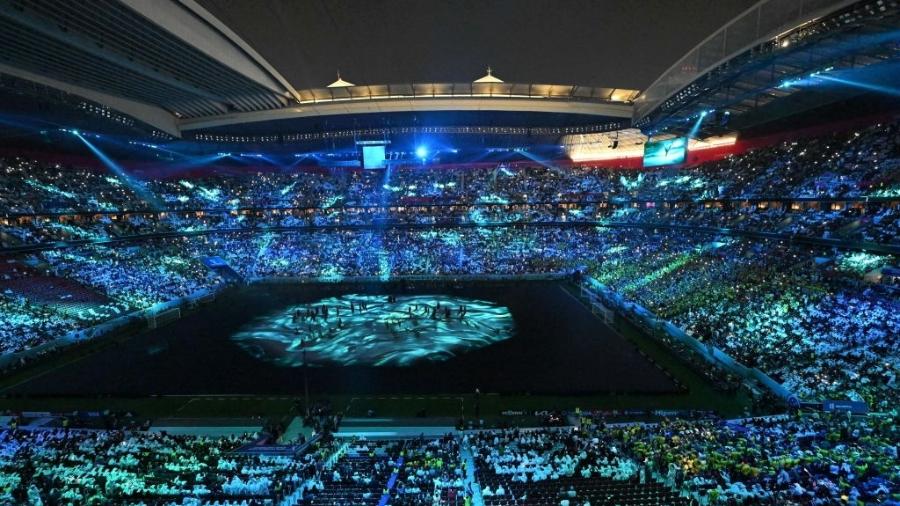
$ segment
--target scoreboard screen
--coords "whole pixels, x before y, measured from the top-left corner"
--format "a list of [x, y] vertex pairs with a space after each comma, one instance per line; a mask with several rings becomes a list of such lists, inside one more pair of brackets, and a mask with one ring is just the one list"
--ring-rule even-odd
[[367, 144], [362, 145], [363, 165], [364, 169], [379, 169], [385, 167], [385, 154], [386, 150], [384, 144], [372, 145]]
[[685, 161], [687, 149], [687, 138], [683, 137], [645, 143], [643, 163], [644, 167], [653, 167], [667, 165], [679, 164]]

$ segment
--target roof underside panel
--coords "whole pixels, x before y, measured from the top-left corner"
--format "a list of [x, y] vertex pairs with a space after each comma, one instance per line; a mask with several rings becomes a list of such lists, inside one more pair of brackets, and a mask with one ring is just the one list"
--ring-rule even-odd
[[[637, 119], [635, 124], [646, 131], [661, 132], [690, 132], [698, 125], [700, 134], [710, 135], [733, 129], [739, 130], [763, 123], [770, 117], [781, 118], [788, 112], [832, 103], [835, 99], [865, 93], [878, 93], [891, 97], [900, 58], [900, 0], [859, 0], [826, 16], [821, 17], [754, 45], [707, 71], [663, 101], [647, 115]], [[636, 99], [635, 110], [647, 111], [648, 100], [643, 96]], [[804, 0], [807, 7], [811, 8], [836, 2]], [[697, 121], [704, 111], [717, 113], [705, 121]], [[729, 30], [743, 30], [742, 24], [729, 25]], [[767, 7], [760, 15], [773, 15]]]
[[60, 0], [0, 0], [0, 56], [4, 63], [52, 78], [162, 107], [181, 117], [197, 117], [233, 111], [246, 112], [283, 107], [287, 103], [285, 97], [236, 72], [181, 40], [115, 0], [94, 0], [88, 9], [83, 3]]

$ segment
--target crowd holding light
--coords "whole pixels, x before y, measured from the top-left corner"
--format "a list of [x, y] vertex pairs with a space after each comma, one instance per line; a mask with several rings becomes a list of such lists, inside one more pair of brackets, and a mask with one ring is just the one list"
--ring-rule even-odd
[[[91, 326], [174, 299], [217, 285], [220, 281], [195, 259], [184, 257], [180, 250], [183, 240], [173, 239], [137, 247], [112, 248], [86, 247], [45, 251], [41, 255], [7, 260], [0, 272], [0, 306], [4, 310], [0, 316], [0, 350], [5, 354], [25, 351], [72, 333], [80, 340], [93, 336]], [[89, 290], [90, 297], [79, 297], [85, 289]]]
[[885, 281], [877, 285], [868, 279], [871, 273], [898, 263], [892, 255], [861, 256], [819, 248], [795, 246], [776, 240], [727, 239], [709, 232], [659, 231], [587, 226], [498, 227], [360, 230], [342, 229], [272, 233], [232, 233], [159, 239], [118, 247], [92, 246], [40, 252], [8, 265], [40, 264], [58, 279], [69, 279], [100, 292], [107, 300], [76, 312], [66, 309], [63, 289], [55, 302], [33, 302], [27, 283], [11, 282], [12, 278], [44, 275], [24, 269], [2, 275], [4, 317], [10, 326], [4, 344], [6, 352], [23, 351], [54, 337], [55, 330], [83, 328], [93, 322], [221, 284], [222, 280], [199, 262], [202, 258], [218, 256], [247, 280], [285, 276], [327, 282], [357, 278], [395, 279], [407, 276], [474, 276], [544, 274], [567, 274], [579, 267], [625, 297], [678, 324], [700, 340], [716, 345], [744, 363], [762, 369], [805, 399], [855, 398], [881, 410], [897, 403], [898, 358], [895, 352], [900, 324], [896, 287]]
[[900, 210], [895, 201], [873, 202], [766, 202], [762, 204], [750, 202], [679, 203], [663, 204], [647, 203], [637, 206], [627, 202], [593, 202], [512, 204], [495, 195], [488, 195], [473, 205], [419, 205], [356, 207], [340, 207], [340, 197], [328, 199], [327, 207], [286, 210], [220, 211], [108, 214], [95, 214], [65, 217], [39, 215], [25, 218], [8, 218], [6, 225], [0, 217], [0, 247], [11, 248], [43, 245], [50, 246], [63, 241], [107, 242], [164, 233], [212, 233], [229, 230], [308, 229], [331, 227], [372, 227], [385, 223], [395, 226], [447, 226], [565, 224], [604, 224], [614, 226], [684, 226], [721, 229], [737, 233], [772, 233], [790, 237], [825, 239], [853, 244], [870, 243], [896, 246], [900, 240]]
[[[202, 258], [219, 257], [244, 280], [289, 277], [322, 283], [361, 278], [389, 281], [417, 275], [442, 278], [571, 274], [576, 269], [742, 363], [762, 370], [803, 400], [850, 399], [865, 402], [872, 411], [891, 411], [898, 403], [900, 317], [898, 256], [890, 253], [900, 240], [898, 125], [893, 123], [855, 131], [782, 143], [687, 169], [639, 172], [581, 167], [395, 168], [388, 183], [380, 171], [266, 172], [244, 176], [209, 175], [145, 181], [142, 186], [162, 207], [156, 208], [117, 173], [7, 158], [0, 169], [0, 243], [8, 250], [0, 267], [0, 357], [8, 370], [41, 356], [62, 336], [75, 342], [94, 338], [95, 326], [162, 303], [221, 286], [227, 280], [202, 264]], [[489, 504], [541, 494], [576, 504], [597, 477], [632, 483], [654, 479], [680, 495], [709, 503], [833, 504], [836, 496], [843, 502], [897, 500], [896, 433], [889, 421], [806, 418], [779, 422], [753, 421], [734, 427], [715, 422], [679, 422], [652, 427], [598, 428], [584, 436], [502, 434], [471, 440]], [[10, 497], [60, 497], [70, 502], [106, 497], [217, 497], [226, 505], [230, 494], [257, 497], [316, 497], [353, 503], [350, 482], [371, 499], [380, 499], [388, 457], [333, 475], [315, 473], [310, 461], [253, 462], [223, 461], [210, 449], [234, 442], [168, 439], [115, 433], [61, 435], [50, 432], [5, 432], [0, 453], [0, 492]], [[452, 460], [458, 443], [444, 439], [407, 449], [421, 470], [398, 466], [403, 482], [391, 504], [416, 504], [423, 496], [463, 498], [467, 491], [458, 472], [443, 472], [430, 453], [442, 448]], [[62, 485], [9, 472], [27, 458], [22, 447], [39, 448], [49, 458], [74, 448], [83, 457], [34, 476], [74, 476]], [[141, 469], [191, 469], [170, 487], [145, 482], [106, 440], [145, 449]], [[337, 319], [315, 322], [320, 331], [343, 332]], [[86, 453], [104, 457], [104, 471]], [[105, 475], [107, 486], [99, 487], [91, 476]], [[13, 250], [34, 245], [45, 248], [27, 252]], [[763, 234], [744, 237], [724, 230]], [[36, 468], [52, 465], [38, 458]]]
[[659, 423], [606, 425], [601, 416], [587, 416], [580, 429], [485, 430], [438, 437], [369, 441], [365, 439], [339, 440], [329, 437], [329, 410], [319, 407], [310, 420], [326, 435], [298, 455], [234, 454], [234, 450], [272, 438], [280, 429], [272, 426], [266, 433], [224, 437], [176, 436], [139, 430], [97, 429], [88, 430], [14, 426], [0, 432], [0, 501], [12, 504], [51, 504], [196, 505], [243, 506], [260, 504], [321, 506], [337, 504], [466, 505], [476, 499], [486, 505], [545, 504], [580, 506], [615, 503], [641, 505], [767, 505], [898, 504], [897, 421], [894, 416], [851, 418], [841, 415], [812, 415], [731, 421], [715, 419], [663, 421]]
[[[744, 364], [764, 370], [803, 398], [850, 397], [866, 401], [879, 409], [887, 409], [898, 400], [898, 375], [900, 359], [893, 351], [900, 343], [900, 304], [893, 289], [864, 285], [861, 272], [845, 269], [847, 254], [839, 254], [828, 264], [818, 263], [825, 251], [792, 247], [776, 241], [762, 242], [739, 240], [712, 243], [702, 237], [672, 239], [672, 234], [649, 236], [623, 235], [612, 249], [603, 250], [591, 270], [599, 281], [680, 326], [699, 340], [719, 347]], [[869, 267], [895, 264], [897, 259], [889, 256], [874, 257]]]
[[[638, 488], [638, 484], [664, 484], [663, 490], [651, 495], [650, 504], [770, 504], [775, 505], [896, 504], [897, 492], [896, 428], [891, 417], [866, 422], [837, 418], [810, 416], [787, 420], [749, 420], [736, 423], [717, 421], [677, 421], [646, 425], [605, 426], [601, 423], [584, 431], [518, 431], [484, 432], [470, 437], [485, 504], [492, 505], [546, 501], [553, 504], [583, 505], [625, 502], [619, 494]], [[608, 488], [605, 496], [597, 497], [590, 494], [611, 480], [628, 482], [635, 488]], [[677, 491], [679, 496], [664, 496], [669, 491]]]
[[[582, 167], [562, 169], [537, 165], [533, 167], [437, 168], [419, 166], [392, 168], [390, 181], [384, 181], [384, 172], [348, 169], [277, 171], [235, 175], [209, 174], [185, 178], [172, 177], [144, 181], [142, 187], [167, 210], [209, 210], [229, 211], [254, 208], [301, 209], [350, 208], [388, 204], [393, 206], [428, 205], [471, 205], [490, 194], [511, 205], [560, 202], [613, 201], [620, 199], [651, 201], [772, 198], [839, 199], [900, 197], [898, 124], [893, 122], [855, 131], [785, 142], [681, 170], [645, 170], [637, 181], [635, 171]], [[72, 213], [80, 211], [150, 211], [154, 208], [118, 172], [39, 163], [20, 158], [0, 160], [0, 211], [7, 213]]]
[[[0, 484], [0, 506], [900, 506], [900, 0], [585, 1], [509, 0], [450, 1], [0, 0]], [[501, 60], [510, 77], [571, 76], [569, 86], [505, 81], [492, 73], [421, 82], [469, 70], [471, 55]], [[645, 90], [587, 86], [581, 80], [646, 83]], [[321, 78], [337, 64], [365, 84]]]
[[[135, 182], [105, 171], [7, 158], [0, 167], [1, 247], [47, 246], [42, 250], [6, 253], [0, 267], [0, 357], [8, 370], [44, 355], [62, 336], [76, 343], [93, 338], [98, 325], [155, 305], [221, 286], [226, 280], [200, 260], [218, 256], [244, 280], [280, 277], [326, 282], [364, 278], [388, 281], [407, 277], [569, 275], [576, 269], [748, 366], [759, 368], [804, 400], [849, 399], [865, 402], [872, 411], [890, 412], [900, 401], [900, 306], [896, 255], [853, 249], [860, 245], [896, 246], [900, 238], [898, 125], [894, 123], [857, 131], [783, 143], [688, 169], [638, 172], [585, 168], [396, 168], [387, 183], [379, 171], [258, 173], [248, 177], [211, 175]], [[429, 499], [457, 505], [476, 492], [464, 471], [460, 448], [471, 448], [485, 505], [548, 500], [555, 504], [602, 504], [601, 483], [619, 483], [669, 504], [890, 504], [899, 500], [895, 419], [806, 416], [787, 420], [681, 421], [619, 427], [594, 426], [579, 432], [498, 432], [397, 443], [356, 442], [348, 448], [325, 440], [300, 458], [225, 455], [252, 438], [192, 438], [113, 431], [8, 430], [0, 434], [0, 502], [20, 503], [239, 504], [268, 501], [278, 504], [390, 503], [421, 504]], [[435, 327], [449, 336], [465, 331], [477, 346], [507, 337], [512, 324], [503, 308], [482, 308], [470, 300], [442, 315], [425, 301], [398, 300], [385, 306], [383, 338], [372, 339], [372, 352], [344, 353], [369, 338], [350, 332], [345, 300], [322, 303], [342, 312], [325, 318], [278, 314], [265, 324], [289, 330], [276, 340], [287, 350], [281, 358], [296, 366], [297, 328], [307, 328], [312, 353], [328, 353], [337, 362], [399, 364], [416, 359], [427, 338], [444, 354], [455, 353], [457, 343], [426, 332]], [[839, 240], [846, 249], [804, 245], [795, 238]], [[501, 333], [485, 332], [473, 322], [484, 312]], [[401, 339], [407, 348], [392, 355], [378, 348]], [[768, 233], [767, 239], [734, 236], [721, 230]], [[263, 337], [259, 327], [237, 339]], [[338, 464], [323, 472], [324, 461]]]
[[[900, 238], [900, 210], [891, 196], [900, 196], [898, 125], [892, 122], [860, 130], [788, 142], [682, 170], [619, 171], [590, 168], [395, 168], [387, 185], [381, 171], [276, 172], [237, 176], [210, 175], [144, 181], [143, 186], [166, 211], [156, 211], [117, 174], [7, 158], [0, 172], [0, 203], [8, 214], [0, 228], [2, 246], [55, 245], [60, 241], [83, 241], [77, 246], [11, 256], [0, 274], [0, 302], [3, 308], [0, 348], [6, 354], [31, 350], [63, 334], [90, 337], [89, 326], [223, 283], [199, 262], [202, 257], [220, 256], [246, 279], [287, 276], [328, 281], [364, 276], [385, 280], [412, 275], [513, 275], [568, 272], [583, 265], [604, 284], [740, 359], [765, 371], [804, 397], [850, 396], [883, 407], [896, 400], [897, 361], [891, 350], [898, 334], [896, 298], [888, 281], [872, 286], [873, 279], [896, 279], [897, 257], [787, 246], [775, 241], [725, 240], [708, 229], [775, 233], [785, 238], [806, 237], [895, 246]], [[76, 303], [63, 285], [38, 296], [36, 279], [50, 276], [94, 291], [99, 300]], [[188, 235], [101, 245], [106, 240], [163, 233]], [[665, 232], [665, 227], [687, 225], [695, 230]], [[851, 200], [867, 196], [880, 198], [867, 203]], [[741, 201], [760, 197], [784, 200]]]
[[896, 245], [900, 239], [900, 188], [896, 122], [852, 132], [788, 142], [682, 170], [623, 171], [578, 167], [562, 170], [541, 166], [526, 168], [394, 168], [387, 183], [381, 171], [267, 172], [236, 176], [214, 175], [144, 181], [141, 186], [162, 206], [157, 212], [118, 175], [99, 170], [36, 163], [21, 159], [5, 159], [0, 174], [0, 209], [9, 214], [0, 220], [0, 246], [11, 247], [78, 239], [100, 241], [137, 234], [268, 227], [304, 227], [366, 225], [388, 222], [396, 224], [461, 224], [583, 222], [689, 225], [798, 236]]
[[112, 430], [96, 431], [43, 430], [31, 431], [11, 429], [0, 433], [0, 460], [3, 470], [0, 474], [0, 501], [11, 504], [197, 504], [209, 498], [219, 499], [218, 504], [239, 504], [274, 497], [281, 499], [302, 495], [305, 489], [316, 487], [314, 455], [301, 458], [233, 455], [228, 452], [261, 439], [255, 433], [232, 437], [207, 438]]

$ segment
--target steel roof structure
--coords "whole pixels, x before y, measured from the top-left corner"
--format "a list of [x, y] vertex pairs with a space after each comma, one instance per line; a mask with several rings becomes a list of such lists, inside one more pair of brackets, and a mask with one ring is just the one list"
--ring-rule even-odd
[[[803, 102], [802, 107], [816, 107], [831, 100], [846, 99], [853, 87], [816, 94], [804, 93], [814, 88], [800, 85], [805, 78], [825, 80], [847, 70], [900, 63], [900, 4], [895, 0], [800, 0], [796, 1], [764, 0], [709, 37], [677, 62], [635, 100], [634, 125], [646, 131], [684, 133], [692, 129], [700, 114], [716, 113], [717, 121], [704, 122], [698, 132], [709, 134], [742, 127], [769, 120], [780, 112], [771, 110], [776, 104], [782, 114], [791, 111], [793, 105]], [[896, 79], [897, 69], [888, 69]], [[860, 87], [855, 93], [866, 91]]]
[[0, 0], [0, 74], [58, 89], [128, 115], [164, 133], [181, 138], [183, 131], [228, 125], [312, 116], [440, 110], [487, 110], [576, 113], [613, 118], [628, 118], [631, 114], [631, 103], [639, 91], [610, 88], [493, 82], [475, 83], [420, 83], [331, 87], [297, 91], [244, 40], [193, 0], [95, 0], [85, 3], [62, 0]]
[[[559, 127], [559, 117], [573, 118], [572, 126], [631, 124], [646, 133], [688, 133], [703, 111], [716, 113], [716, 120], [702, 123], [701, 134], [712, 135], [771, 119], [775, 108], [812, 107], [848, 96], [849, 90], [812, 94], [792, 82], [819, 72], [838, 72], [900, 62], [900, 0], [762, 0], [714, 33], [669, 68], [645, 91], [618, 88], [551, 84], [507, 83], [490, 74], [473, 82], [354, 85], [339, 78], [340, 85], [297, 90], [258, 51], [195, 0], [0, 0], [0, 104], [28, 104], [52, 97], [66, 123], [79, 111], [90, 111], [99, 118], [116, 118], [116, 125], [149, 132], [154, 138], [253, 136], [288, 138], [283, 132], [272, 133], [281, 124], [290, 135], [304, 135], [303, 128], [353, 130], [338, 118], [369, 116], [365, 128], [376, 128], [379, 121], [394, 128], [419, 113], [461, 112], [547, 116], [549, 126]], [[472, 126], [523, 126], [490, 122]], [[31, 92], [33, 101], [19, 99]]]

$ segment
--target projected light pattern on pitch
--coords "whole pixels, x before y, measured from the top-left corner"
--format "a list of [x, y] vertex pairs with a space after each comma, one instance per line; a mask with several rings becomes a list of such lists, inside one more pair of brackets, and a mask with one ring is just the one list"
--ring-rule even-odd
[[254, 357], [286, 367], [299, 367], [303, 365], [304, 348], [308, 366], [338, 365], [343, 366], [407, 366], [421, 360], [444, 361], [464, 352], [484, 347], [511, 338], [514, 328], [513, 318], [507, 307], [483, 300], [441, 295], [390, 296], [353, 294], [324, 299], [311, 303], [292, 306], [270, 315], [259, 317], [232, 336], [233, 340]]

